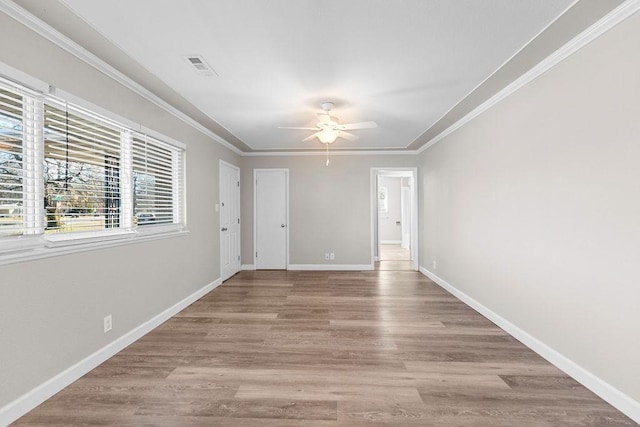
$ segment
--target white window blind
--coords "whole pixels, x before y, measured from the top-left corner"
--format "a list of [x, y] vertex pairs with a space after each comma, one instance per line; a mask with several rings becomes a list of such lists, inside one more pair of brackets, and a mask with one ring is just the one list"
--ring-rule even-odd
[[133, 133], [132, 150], [133, 209], [137, 226], [143, 226], [165, 224], [177, 224], [182, 222], [181, 214], [182, 210], [182, 157], [180, 149], [161, 142], [143, 134]]
[[24, 212], [23, 208], [24, 202], [24, 184], [23, 174], [24, 170], [23, 117], [23, 96], [6, 87], [0, 86], [0, 236], [22, 235], [26, 229], [23, 218]]
[[[53, 96], [42, 94], [0, 77], [0, 263], [6, 253], [23, 252], [40, 247], [54, 248], [63, 246], [91, 244], [121, 239], [181, 232], [184, 225], [183, 174], [184, 148], [154, 138], [123, 124]], [[131, 232], [136, 226], [145, 228], [138, 233]], [[27, 240], [21, 236], [33, 236]]]
[[120, 188], [121, 166], [121, 129], [101, 119], [87, 115], [62, 103], [56, 103], [47, 99], [44, 109], [44, 180], [46, 216], [46, 232], [71, 232], [120, 228], [121, 204]]

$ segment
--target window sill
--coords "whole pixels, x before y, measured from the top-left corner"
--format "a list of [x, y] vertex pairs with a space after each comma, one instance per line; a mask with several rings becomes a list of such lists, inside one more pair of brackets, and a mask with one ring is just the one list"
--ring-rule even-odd
[[44, 236], [45, 246], [48, 248], [52, 248], [100, 243], [131, 238], [135, 236], [135, 232], [127, 230], [119, 230], [115, 231], [91, 231], [76, 233], [61, 233], [47, 234]]
[[31, 251], [43, 245], [42, 236], [38, 235], [39, 236], [27, 236], [5, 237], [0, 240], [0, 258], [7, 254], [18, 253], [20, 252]]
[[0, 241], [0, 265], [30, 261], [45, 258], [82, 252], [148, 241], [183, 236], [190, 232], [182, 225], [172, 225], [166, 226], [145, 227], [145, 230], [132, 230], [112, 232], [88, 232], [72, 234], [54, 234], [42, 236], [25, 237]]

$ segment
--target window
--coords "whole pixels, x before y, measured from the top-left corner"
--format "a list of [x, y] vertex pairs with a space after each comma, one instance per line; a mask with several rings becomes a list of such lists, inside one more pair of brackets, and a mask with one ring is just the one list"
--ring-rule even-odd
[[0, 240], [4, 237], [39, 234], [42, 210], [41, 195], [41, 169], [35, 164], [41, 151], [38, 141], [41, 130], [41, 102], [18, 87], [0, 80]]
[[95, 118], [90, 118], [78, 112], [70, 112], [68, 106], [46, 101], [44, 113], [44, 179], [46, 219], [45, 233], [111, 229], [120, 227], [120, 175], [121, 135], [123, 131]]
[[180, 231], [184, 225], [183, 204], [183, 170], [184, 148], [167, 143], [63, 100], [31, 91], [0, 77], [0, 254], [29, 250], [38, 247], [101, 242], [122, 236], [135, 237], [137, 228], [149, 235]]
[[176, 223], [180, 220], [181, 171], [182, 164], [180, 151], [147, 136], [135, 133], [133, 137], [132, 151], [133, 181], [133, 208], [137, 225], [141, 226]]
[[23, 99], [21, 95], [0, 87], [0, 237], [23, 234], [24, 230], [22, 217], [23, 201], [23, 128], [22, 111]]

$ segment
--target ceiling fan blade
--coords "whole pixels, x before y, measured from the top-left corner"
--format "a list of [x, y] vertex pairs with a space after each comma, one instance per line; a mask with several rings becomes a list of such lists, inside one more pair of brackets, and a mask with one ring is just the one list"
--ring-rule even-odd
[[342, 131], [338, 131], [338, 137], [340, 137], [350, 141], [354, 141], [360, 138], [356, 135], [346, 132]]
[[302, 130], [312, 130], [316, 131], [319, 129], [315, 127], [278, 127], [278, 129], [285, 129]]
[[362, 122], [354, 123], [339, 125], [339, 129], [342, 130], [351, 130], [362, 129], [377, 128], [377, 123], [373, 121], [368, 121], [366, 122]]
[[318, 136], [320, 132], [317, 132], [303, 139], [302, 142], [304, 142], [312, 139]]

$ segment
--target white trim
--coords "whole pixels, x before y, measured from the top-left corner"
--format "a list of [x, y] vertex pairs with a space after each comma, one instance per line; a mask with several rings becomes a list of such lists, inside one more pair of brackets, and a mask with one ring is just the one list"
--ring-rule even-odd
[[[443, 114], [436, 120], [428, 128], [412, 141], [404, 147], [409, 147], [434, 125], [451, 113], [459, 104], [476, 91], [495, 74], [503, 68], [518, 55], [537, 38], [560, 19], [564, 14], [576, 4], [580, 0], [573, 0], [554, 20], [548, 23], [545, 27], [541, 29], [515, 52], [491, 73], [462, 97], [459, 101], [454, 104]], [[445, 132], [449, 129], [446, 129], [442, 132]], [[421, 146], [418, 150], [422, 150]]]
[[242, 264], [241, 266], [241, 270], [244, 271], [254, 271], [255, 269], [255, 265], [253, 264]]
[[124, 86], [143, 98], [166, 111], [237, 154], [242, 154], [241, 150], [159, 97], [118, 70], [43, 21], [9, 0], [0, 0], [0, 10], [38, 34]]
[[43, 244], [42, 235], [21, 235], [19, 236], [6, 236], [0, 238], [0, 257], [4, 256], [4, 254], [8, 254], [33, 250], [42, 246]]
[[640, 403], [560, 353], [554, 349], [504, 318], [470, 296], [456, 288], [425, 268], [420, 266], [420, 272], [457, 298], [487, 318], [535, 352], [583, 385], [636, 422], [640, 423]]
[[152, 224], [141, 226], [137, 226], [133, 231], [139, 236], [148, 236], [157, 234], [159, 235], [166, 234], [179, 233], [187, 230], [185, 228], [182, 224], [173, 224]]
[[[105, 110], [101, 109], [107, 116], [86, 109], [55, 96], [56, 89], [51, 87], [47, 89], [49, 94], [35, 93], [21, 83], [13, 81], [14, 74], [8, 78], [0, 77], [3, 86], [7, 85], [25, 97], [25, 128], [31, 129], [38, 139], [32, 141], [25, 135], [27, 153], [25, 163], [25, 171], [31, 171], [26, 178], [27, 198], [24, 202], [24, 206], [32, 205], [28, 214], [39, 220], [34, 224], [30, 224], [23, 238], [2, 237], [0, 243], [0, 265], [62, 255], [79, 251], [113, 246], [134, 239], [138, 242], [176, 236], [185, 233], [185, 226], [179, 223], [132, 228], [131, 219], [128, 214], [132, 212], [131, 195], [131, 145], [131, 132], [138, 132], [114, 120], [115, 115]], [[43, 136], [41, 130], [43, 125], [42, 118], [43, 98], [46, 103], [60, 104], [94, 120], [107, 123], [120, 131], [120, 136], [122, 176], [120, 190], [124, 198], [120, 215], [121, 228], [95, 231], [44, 234], [44, 210], [40, 203], [44, 194], [42, 172], [38, 159], [42, 162]], [[154, 143], [170, 149], [174, 155], [186, 145], [157, 133], [163, 140], [152, 139]], [[173, 176], [180, 171], [184, 182], [184, 167], [181, 171], [174, 161], [173, 168]], [[12, 73], [16, 70], [0, 62], [0, 69]], [[100, 108], [65, 92], [77, 102]], [[174, 196], [186, 199], [186, 195], [176, 187]], [[175, 218], [182, 222], [184, 216], [174, 213]], [[174, 200], [176, 207], [187, 208]], [[145, 129], [141, 126], [135, 125], [132, 127]], [[26, 116], [33, 114], [29, 121]], [[29, 108], [34, 109], [33, 113], [29, 112]], [[33, 233], [38, 237], [30, 238]], [[185, 158], [180, 151], [180, 158]], [[130, 126], [132, 122], [125, 120]], [[71, 246], [78, 247], [70, 250]], [[26, 126], [29, 122], [33, 126]], [[0, 7], [4, 4], [0, 1]]]
[[[262, 151], [242, 152], [240, 156], [253, 157], [263, 157], [284, 156], [288, 157], [293, 156], [326, 156], [326, 151], [319, 150], [315, 151], [308, 150], [310, 151]], [[418, 154], [418, 150], [396, 150], [396, 149], [387, 151], [383, 150], [368, 150], [365, 149], [361, 150], [334, 150], [330, 151], [330, 155], [357, 155], [361, 156], [366, 155], [373, 155], [377, 156], [384, 155], [414, 155]]]
[[[0, 61], [0, 78], [20, 92], [26, 94], [31, 97], [41, 99], [46, 99], [51, 102], [57, 102], [62, 105], [71, 104], [70, 107], [75, 107], [79, 109], [81, 113], [103, 121], [108, 122], [119, 129], [126, 128], [131, 131], [141, 133], [156, 139], [161, 143], [171, 146], [183, 149], [187, 148], [186, 144], [159, 132], [142, 125], [136, 122], [64, 90], [48, 85], [38, 79], [8, 65]], [[2, 4], [0, 0], [0, 10]]]
[[385, 245], [383, 244], [387, 244], [391, 245], [391, 244], [395, 245], [399, 245], [402, 243], [401, 240], [383, 240], [378, 242], [380, 243], [378, 244]]
[[527, 84], [531, 82], [609, 30], [640, 10], [640, 0], [628, 0], [567, 43], [508, 85], [436, 136], [427, 143], [415, 151], [421, 153], [494, 106]]
[[288, 270], [309, 271], [364, 271], [373, 270], [373, 265], [367, 264], [357, 265], [335, 264], [290, 264]]
[[119, 240], [132, 238], [136, 236], [136, 232], [123, 229], [119, 229], [115, 230], [88, 231], [71, 233], [59, 233], [45, 234], [43, 238], [46, 247], [51, 248], [70, 246], [94, 243], [99, 243], [105, 241]]
[[77, 244], [66, 246], [51, 247], [43, 246], [44, 237], [39, 235], [37, 239], [39, 243], [37, 247], [19, 247], [8, 253], [2, 253], [0, 257], [0, 266], [19, 262], [23, 262], [52, 257], [113, 247], [127, 244], [140, 243], [150, 241], [182, 236], [190, 233], [185, 229], [176, 230], [152, 233], [132, 233], [133, 235], [122, 238], [108, 239], [101, 238], [94, 241], [78, 241]]
[[5, 425], [11, 423], [75, 381], [149, 332], [220, 285], [222, 281], [218, 278], [157, 315], [131, 330], [100, 349], [39, 385], [15, 400], [0, 408], [0, 425]]
[[[0, 62], [0, 77], [6, 81], [5, 84], [9, 83], [11, 85], [17, 90], [21, 91], [33, 97], [41, 97], [48, 92], [49, 85], [30, 75], [1, 61]], [[0, 2], [0, 12], [2, 5]]]
[[[0, 0], [0, 10], [45, 38], [159, 107], [173, 115], [237, 154], [243, 156], [296, 156], [325, 155], [324, 151], [320, 150], [311, 152], [244, 152], [157, 96], [49, 25], [9, 0]], [[613, 27], [640, 10], [640, 0], [628, 0], [570, 41], [492, 97], [416, 150], [333, 150], [332, 155], [408, 155], [419, 154], [492, 107], [526, 84], [532, 81]]]
[[[377, 200], [377, 177], [381, 175], [390, 174], [397, 175], [404, 172], [410, 172], [409, 178], [411, 183], [411, 221], [410, 252], [414, 271], [419, 271], [419, 213], [418, 178], [418, 167], [372, 167], [370, 170], [370, 208], [371, 256], [372, 266], [377, 260], [376, 252], [377, 252], [376, 244], [381, 242], [376, 242], [376, 235], [377, 215], [379, 214]], [[402, 242], [398, 241], [398, 244]]]

